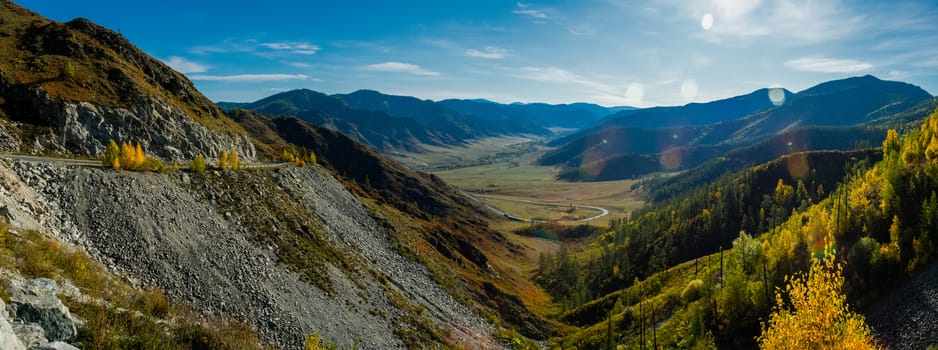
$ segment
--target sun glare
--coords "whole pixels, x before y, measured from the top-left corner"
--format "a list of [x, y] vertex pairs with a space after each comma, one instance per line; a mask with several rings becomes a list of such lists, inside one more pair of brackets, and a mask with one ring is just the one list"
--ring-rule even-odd
[[773, 104], [777, 106], [782, 104], [785, 100], [785, 93], [783, 88], [774, 87], [768, 89], [768, 96], [770, 100]]
[[713, 24], [714, 20], [713, 14], [707, 13], [702, 16], [700, 24], [703, 29], [706, 30], [710, 30]]
[[630, 101], [635, 104], [639, 104], [644, 96], [644, 86], [639, 83], [632, 83], [628, 85], [626, 93], [626, 99]]
[[698, 86], [695, 80], [691, 79], [686, 79], [682, 84], [680, 90], [681, 95], [685, 101], [691, 101], [695, 99], [697, 95], [698, 91]]

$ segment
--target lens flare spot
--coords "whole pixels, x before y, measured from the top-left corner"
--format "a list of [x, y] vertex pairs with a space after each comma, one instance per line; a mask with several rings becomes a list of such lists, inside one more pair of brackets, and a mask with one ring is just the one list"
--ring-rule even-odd
[[642, 84], [638, 83], [632, 83], [628, 85], [626, 92], [626, 99], [631, 102], [637, 104], [641, 101], [644, 95], [644, 88]]
[[680, 167], [683, 161], [683, 154], [680, 148], [675, 147], [667, 150], [661, 153], [659, 157], [659, 161], [663, 168], [668, 170], [672, 170], [676, 169]]
[[800, 178], [805, 176], [809, 171], [809, 165], [806, 158], [805, 158], [804, 154], [795, 154], [787, 157], [786, 164], [788, 170], [790, 174], [793, 178]]
[[605, 163], [603, 156], [601, 152], [595, 149], [584, 153], [580, 165], [580, 171], [584, 174], [590, 177], [598, 176], [602, 172], [605, 167]]
[[712, 27], [714, 20], [713, 14], [707, 13], [702, 16], [700, 24], [703, 29], [706, 30], [710, 30]]
[[785, 93], [783, 88], [774, 87], [768, 89], [768, 96], [773, 105], [777, 106], [783, 104], [785, 101]]
[[698, 86], [695, 80], [691, 79], [687, 79], [682, 83], [680, 91], [681, 95], [685, 100], [690, 101], [697, 97], [698, 90]]
[[672, 137], [672, 138], [676, 140], [676, 138], [677, 140], [679, 136], [677, 134], [673, 134]]

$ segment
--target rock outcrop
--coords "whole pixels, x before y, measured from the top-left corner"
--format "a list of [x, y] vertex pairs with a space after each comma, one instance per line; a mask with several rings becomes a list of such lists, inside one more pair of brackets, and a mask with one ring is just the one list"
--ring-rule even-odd
[[7, 350], [24, 350], [47, 349], [72, 350], [76, 348], [66, 342], [75, 337], [79, 328], [83, 327], [83, 323], [71, 314], [69, 310], [56, 295], [61, 291], [58, 285], [55, 281], [46, 278], [26, 279], [14, 271], [6, 270], [0, 270], [0, 274], [4, 282], [3, 288], [10, 297], [9, 311], [5, 302], [0, 301], [0, 349]]
[[55, 341], [57, 342], [51, 342], [41, 345], [32, 347], [27, 350], [79, 350], [78, 348], [67, 343], [63, 342]]
[[18, 151], [21, 145], [20, 139], [16, 131], [16, 126], [9, 122], [8, 121], [0, 120], [0, 152], [9, 152]]
[[31, 348], [45, 344], [49, 342], [44, 334], [44, 330], [40, 325], [33, 323], [14, 323], [13, 328], [14, 332], [24, 346]]
[[26, 348], [15, 333], [4, 302], [0, 299], [0, 349], [11, 350], [23, 350]]
[[[11, 83], [0, 74], [0, 95], [6, 99], [6, 104], [15, 106], [20, 110], [33, 110], [36, 115], [35, 121], [52, 129], [38, 134], [26, 148], [35, 153], [49, 152], [98, 156], [103, 155], [109, 140], [128, 140], [141, 143], [142, 147], [151, 155], [165, 159], [182, 160], [193, 159], [198, 153], [213, 158], [225, 150], [236, 150], [243, 160], [252, 160], [256, 157], [254, 148], [248, 137], [243, 134], [217, 132], [206, 127], [166, 100], [151, 96], [142, 96], [126, 107], [111, 107], [88, 102], [80, 102], [60, 100], [50, 97], [41, 89], [22, 84]], [[0, 126], [0, 150], [13, 150], [21, 148], [12, 146], [21, 141], [11, 129]]]
[[73, 318], [67, 307], [56, 297], [59, 289], [55, 281], [45, 278], [39, 278], [20, 283], [15, 280], [6, 281], [6, 288], [11, 297], [11, 308], [17, 320], [26, 323], [33, 323], [41, 326], [45, 338], [50, 341], [66, 341], [77, 335], [77, 322]]

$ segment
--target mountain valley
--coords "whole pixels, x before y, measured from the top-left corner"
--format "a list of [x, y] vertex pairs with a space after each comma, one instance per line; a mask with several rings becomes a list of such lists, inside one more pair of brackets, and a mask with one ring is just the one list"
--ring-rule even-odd
[[[199, 90], [206, 81], [239, 81], [248, 75], [225, 78], [191, 62], [184, 73], [177, 57], [161, 60], [133, 45], [124, 35], [83, 18], [57, 23], [10, 1], [0, 2], [0, 289], [0, 348], [7, 349], [688, 349], [819, 348], [814, 341], [836, 348], [928, 348], [938, 345], [938, 317], [925, 306], [938, 302], [934, 276], [938, 235], [938, 99], [917, 85], [870, 76], [842, 76], [795, 92], [775, 86], [712, 101], [649, 107], [607, 106], [591, 103], [508, 103], [466, 98], [426, 99], [365, 89], [330, 94], [309, 88], [257, 90], [275, 94], [250, 102], [213, 102]], [[382, 71], [443, 80], [441, 72], [397, 62], [359, 66], [358, 74]], [[523, 67], [539, 83], [555, 82], [559, 76], [587, 89], [610, 88], [564, 70]], [[251, 41], [251, 45], [313, 57], [321, 47], [297, 42]], [[552, 24], [554, 13], [518, 2], [514, 13]], [[456, 50], [469, 57], [491, 61], [513, 58], [514, 51]], [[283, 52], [257, 52], [253, 56], [279, 60]], [[215, 47], [198, 54], [207, 55], [241, 47]], [[321, 83], [323, 79], [303, 76], [304, 84]], [[311, 64], [285, 61], [284, 65], [309, 68]]]

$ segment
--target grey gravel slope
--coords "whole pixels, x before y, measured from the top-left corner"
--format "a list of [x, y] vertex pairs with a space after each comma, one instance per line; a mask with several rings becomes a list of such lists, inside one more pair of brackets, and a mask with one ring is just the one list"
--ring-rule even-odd
[[[258, 246], [252, 239], [257, 234], [239, 224], [244, 219], [236, 213], [222, 212], [211, 194], [193, 189], [190, 176], [226, 176], [209, 173], [204, 175], [135, 173], [76, 167], [65, 167], [16, 161], [10, 167], [26, 185], [39, 193], [42, 207], [36, 210], [45, 226], [62, 239], [81, 245], [115, 271], [141, 283], [159, 286], [173, 299], [185, 301], [203, 313], [231, 315], [253, 324], [267, 340], [286, 348], [299, 348], [304, 335], [315, 331], [331, 342], [350, 344], [358, 340], [363, 349], [398, 348], [404, 346], [395, 335], [395, 316], [404, 313], [389, 302], [388, 288], [394, 289], [413, 303], [426, 306], [428, 317], [458, 342], [470, 342], [480, 347], [489, 347], [492, 327], [467, 307], [459, 303], [432, 281], [425, 267], [396, 253], [386, 232], [342, 185], [319, 167], [289, 168], [282, 171], [253, 171], [246, 176], [270, 176], [297, 206], [304, 206], [314, 212], [333, 244], [390, 280], [390, 288], [363, 271], [352, 275], [328, 264], [319, 273], [327, 274], [334, 283], [335, 294], [330, 294], [302, 280], [299, 275], [278, 261], [273, 247]], [[268, 212], [248, 215], [277, 215]]]
[[938, 298], [938, 263], [932, 263], [929, 267], [882, 297], [865, 312], [868, 323], [873, 329], [874, 335], [890, 349], [924, 349], [931, 345], [938, 345]]

